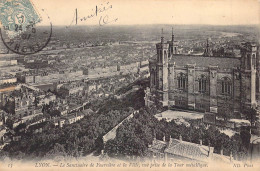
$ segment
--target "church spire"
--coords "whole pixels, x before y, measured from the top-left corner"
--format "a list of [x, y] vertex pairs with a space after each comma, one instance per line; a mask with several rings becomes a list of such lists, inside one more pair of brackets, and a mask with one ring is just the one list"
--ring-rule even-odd
[[173, 30], [173, 26], [172, 28], [172, 42], [174, 42], [174, 37]]
[[210, 52], [209, 47], [209, 39], [207, 37], [207, 40], [206, 51], [208, 54], [209, 56], [209, 50]]
[[206, 46], [203, 56], [212, 56], [212, 53], [209, 47], [209, 39], [207, 38]]
[[161, 43], [165, 43], [164, 42], [163, 29], [162, 27], [162, 30], [161, 35], [162, 33], [161, 38]]

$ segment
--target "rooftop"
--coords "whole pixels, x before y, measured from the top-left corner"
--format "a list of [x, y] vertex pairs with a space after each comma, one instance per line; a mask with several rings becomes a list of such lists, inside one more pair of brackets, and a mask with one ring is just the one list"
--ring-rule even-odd
[[167, 143], [166, 142], [155, 139], [154, 138], [152, 146], [150, 147], [149, 148], [150, 151], [157, 152], [162, 152], [162, 154], [167, 146]]
[[196, 67], [204, 67], [213, 66], [217, 66], [221, 69], [230, 69], [234, 67], [240, 67], [240, 58], [236, 58], [218, 57], [208, 57], [198, 56], [180, 55], [174, 55], [171, 60], [170, 62], [172, 63], [175, 62], [177, 66], [185, 66], [188, 64], [196, 64]]
[[[169, 147], [166, 148], [165, 152], [176, 155], [192, 159], [198, 160], [202, 160], [202, 161], [206, 160], [209, 156], [209, 147], [204, 145], [198, 144], [193, 143], [180, 140], [174, 139], [171, 138], [172, 143], [169, 143]], [[211, 148], [213, 148], [212, 146]], [[213, 151], [212, 152], [213, 154]]]
[[14, 91], [16, 86], [8, 86], [10, 87], [0, 88], [0, 92], [3, 92]]
[[167, 153], [176, 156], [180, 156], [188, 159], [201, 161], [206, 162], [212, 161], [216, 162], [217, 161], [219, 162], [230, 163], [231, 159], [230, 156], [225, 156], [221, 154], [214, 153], [214, 147], [207, 146], [200, 144], [193, 143], [181, 140], [170, 138], [170, 141], [168, 142], [155, 139], [153, 140], [153, 144], [149, 147], [149, 151], [151, 151], [154, 153]]

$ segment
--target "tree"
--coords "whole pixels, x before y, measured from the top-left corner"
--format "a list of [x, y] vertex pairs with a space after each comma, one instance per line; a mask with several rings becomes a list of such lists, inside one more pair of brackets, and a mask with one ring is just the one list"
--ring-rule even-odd
[[14, 128], [15, 132], [19, 132], [21, 130], [26, 128], [26, 124], [24, 123], [19, 124], [15, 129]]
[[0, 153], [0, 160], [3, 161], [7, 158], [9, 157], [9, 153], [5, 151], [1, 150]]
[[246, 130], [241, 130], [240, 132], [240, 136], [242, 143], [242, 144], [248, 151], [249, 147], [251, 136], [250, 132]]
[[252, 108], [248, 108], [250, 109], [245, 110], [244, 113], [246, 115], [246, 119], [250, 120], [252, 126], [253, 124], [254, 126], [254, 124], [257, 120], [257, 116], [256, 118], [257, 114], [257, 113], [256, 109]]
[[233, 113], [231, 109], [232, 109], [232, 104], [230, 104], [230, 102], [226, 100], [225, 103], [222, 103], [222, 114], [221, 112], [222, 117], [226, 120], [230, 119], [232, 117]]
[[20, 151], [19, 151], [15, 153], [16, 159], [20, 160], [23, 159], [24, 159], [25, 155], [26, 154]]
[[50, 116], [53, 117], [57, 117], [61, 116], [61, 112], [57, 110], [51, 110], [50, 112]]
[[50, 150], [50, 151], [46, 153], [45, 158], [50, 159], [51, 159], [57, 156], [61, 156], [66, 157], [67, 155], [67, 154], [65, 150], [64, 146], [58, 143], [56, 143], [53, 148], [53, 149]]
[[3, 109], [7, 112], [13, 114], [15, 114], [15, 102], [13, 101], [8, 100], [6, 104], [4, 105]]
[[9, 129], [13, 129], [13, 126], [14, 122], [12, 118], [7, 118], [6, 123], [6, 125]]
[[34, 101], [34, 105], [37, 107], [39, 103], [39, 98], [37, 96]]

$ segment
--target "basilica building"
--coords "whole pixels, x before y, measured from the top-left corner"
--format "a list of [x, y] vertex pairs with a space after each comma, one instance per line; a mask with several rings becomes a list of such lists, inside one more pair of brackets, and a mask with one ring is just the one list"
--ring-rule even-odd
[[[213, 57], [209, 55], [198, 56], [186, 55], [182, 55], [178, 53], [178, 45], [174, 39], [173, 33], [171, 41], [165, 41], [163, 35], [160, 42], [156, 44], [157, 54], [149, 60], [150, 82], [150, 87], [145, 90], [145, 102], [146, 106], [157, 105], [170, 108], [178, 108], [197, 111], [223, 114], [227, 113], [231, 114], [240, 113], [249, 108], [256, 108], [259, 100], [259, 81], [260, 59], [257, 45], [249, 42], [242, 44], [241, 53], [241, 57]], [[208, 48], [204, 52], [209, 53]]]

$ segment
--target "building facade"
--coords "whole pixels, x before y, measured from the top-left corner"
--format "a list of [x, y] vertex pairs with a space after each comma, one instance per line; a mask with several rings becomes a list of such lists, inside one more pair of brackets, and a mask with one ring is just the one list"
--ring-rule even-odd
[[182, 55], [178, 54], [178, 48], [174, 40], [174, 35], [172, 35], [172, 40], [165, 42], [163, 37], [161, 37], [161, 42], [156, 44], [157, 54], [149, 61], [150, 79], [150, 88], [145, 89], [145, 100], [146, 106], [150, 106], [154, 104], [170, 108], [179, 108], [222, 114], [228, 113], [233, 114], [237, 112], [241, 113], [243, 109], [250, 108], [256, 108], [257, 106], [259, 90], [259, 65], [260, 61], [259, 57], [258, 46], [252, 43], [246, 43], [242, 44], [241, 53], [241, 58], [200, 56]]

